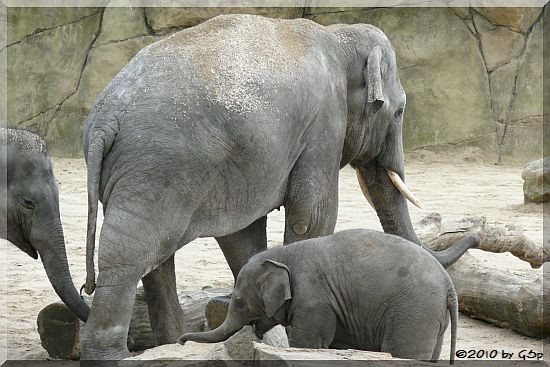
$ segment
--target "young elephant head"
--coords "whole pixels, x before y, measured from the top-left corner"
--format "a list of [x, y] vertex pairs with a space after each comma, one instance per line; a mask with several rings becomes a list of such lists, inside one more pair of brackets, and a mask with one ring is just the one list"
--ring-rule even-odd
[[0, 184], [0, 189], [2, 197], [0, 201], [0, 237], [6, 239], [36, 260], [39, 254], [49, 280], [56, 292], [66, 305], [81, 319], [85, 321], [89, 315], [90, 309], [80, 296], [73, 283], [67, 262], [64, 235], [60, 219], [58, 190], [53, 174], [49, 156], [44, 142], [37, 135], [21, 130], [0, 129], [0, 170], [7, 173], [7, 177]]
[[260, 337], [267, 331], [277, 324], [288, 325], [286, 307], [291, 297], [290, 271], [284, 264], [271, 260], [250, 261], [241, 270], [238, 275], [226, 319], [218, 328], [210, 331], [184, 334], [177, 340], [181, 344], [190, 341], [211, 343], [225, 340], [248, 324], [254, 324], [257, 332]]

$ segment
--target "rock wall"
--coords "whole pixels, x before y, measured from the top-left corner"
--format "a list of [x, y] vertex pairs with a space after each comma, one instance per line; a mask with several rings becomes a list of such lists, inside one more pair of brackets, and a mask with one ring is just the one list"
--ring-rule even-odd
[[271, 17], [288, 18], [304, 17], [324, 25], [336, 23], [369, 23], [383, 29], [396, 49], [400, 76], [408, 98], [405, 114], [404, 143], [407, 150], [423, 148], [438, 149], [466, 146], [481, 147], [490, 160], [525, 160], [539, 158], [542, 154], [543, 118], [543, 35], [542, 19], [549, 11], [541, 8], [298, 8], [8, 8], [8, 44], [1, 52], [7, 52], [8, 72], [8, 125], [22, 127], [35, 131], [45, 138], [53, 155], [82, 156], [81, 139], [84, 122], [94, 99], [123, 66], [143, 47], [176, 31], [192, 26], [221, 13], [255, 13]]

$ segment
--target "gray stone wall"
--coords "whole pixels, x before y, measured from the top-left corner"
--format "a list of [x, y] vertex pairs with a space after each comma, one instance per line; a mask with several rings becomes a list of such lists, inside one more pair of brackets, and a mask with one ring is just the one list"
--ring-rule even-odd
[[404, 140], [407, 151], [422, 148], [441, 149], [465, 146], [476, 146], [482, 148], [489, 160], [525, 160], [542, 156], [543, 114], [542, 8], [9, 8], [8, 13], [8, 46], [0, 52], [7, 52], [8, 72], [8, 125], [23, 127], [37, 132], [46, 139], [50, 150], [54, 155], [81, 156], [81, 139], [84, 122], [95, 97], [127, 62], [143, 47], [176, 31], [192, 26], [221, 13], [254, 13], [272, 17], [287, 18], [303, 17], [325, 25], [336, 23], [370, 23], [380, 28], [386, 33], [396, 49], [400, 76], [408, 97], [405, 119]]

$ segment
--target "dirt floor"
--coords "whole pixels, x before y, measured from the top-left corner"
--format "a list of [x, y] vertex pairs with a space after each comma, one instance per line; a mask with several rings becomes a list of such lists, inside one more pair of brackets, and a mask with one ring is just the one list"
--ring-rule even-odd
[[[407, 184], [425, 206], [422, 210], [410, 205], [413, 224], [432, 212], [440, 212], [444, 219], [456, 220], [468, 215], [486, 216], [489, 222], [494, 223], [519, 225], [525, 228], [527, 236], [542, 245], [543, 228], [542, 205], [523, 205], [521, 166], [498, 166], [485, 163], [475, 154], [443, 156], [429, 152], [417, 152], [409, 155], [407, 166]], [[48, 356], [41, 347], [36, 325], [36, 316], [42, 308], [58, 299], [47, 279], [41, 263], [34, 260], [7, 242], [1, 241], [0, 265], [4, 269], [0, 285], [7, 302], [0, 305], [0, 341], [5, 339], [7, 330], [7, 359], [44, 359]], [[79, 286], [85, 281], [85, 240], [87, 215], [86, 178], [85, 165], [83, 159], [54, 159], [54, 171], [59, 184], [61, 201], [61, 213], [66, 237], [69, 262], [75, 284]], [[197, 239], [183, 248], [176, 255], [178, 289], [196, 290], [206, 286], [227, 287], [232, 285], [231, 273], [218, 246], [212, 238]], [[513, 352], [516, 359], [521, 350], [543, 352], [543, 342], [460, 315], [457, 349], [493, 350]], [[381, 230], [376, 214], [363, 198], [352, 169], [347, 166], [340, 174], [340, 200], [337, 230], [360, 227]], [[469, 250], [473, 255], [481, 259], [485, 265], [536, 278], [542, 275], [542, 269], [534, 270], [527, 264], [508, 254], [497, 254], [485, 253], [479, 250]], [[271, 212], [268, 221], [268, 237], [270, 246], [279, 245], [282, 240], [284, 225], [284, 210]], [[449, 357], [449, 329], [440, 358], [445, 359]], [[5, 357], [4, 346], [0, 344], [0, 360]]]

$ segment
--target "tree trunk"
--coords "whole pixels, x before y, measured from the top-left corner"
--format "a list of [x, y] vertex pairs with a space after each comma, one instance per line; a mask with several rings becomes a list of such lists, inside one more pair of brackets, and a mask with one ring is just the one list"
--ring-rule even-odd
[[[478, 318], [504, 328], [509, 328], [523, 335], [540, 338], [550, 335], [550, 323], [543, 320], [550, 320], [550, 295], [549, 285], [543, 293], [543, 276], [534, 279], [493, 268], [488, 268], [471, 255], [466, 254], [447, 270], [453, 281], [458, 294], [460, 311], [474, 318]], [[498, 253], [508, 251], [520, 259], [527, 262], [534, 268], [539, 268], [547, 259], [545, 250], [525, 237], [521, 228], [509, 225], [503, 226], [487, 224], [485, 218], [468, 217], [458, 222], [442, 222], [440, 214], [434, 213], [423, 219], [419, 224], [417, 231], [423, 243], [435, 250], [444, 249], [473, 232], [481, 236], [482, 241], [478, 249]]]
[[[66, 359], [78, 359], [80, 355], [80, 334], [83, 329], [84, 325], [63, 303], [54, 303], [47, 306], [39, 313], [37, 321], [42, 347], [47, 350], [50, 357]], [[207, 330], [205, 311], [206, 304], [212, 297], [230, 294], [231, 289], [213, 288], [199, 291], [182, 291], [177, 294], [184, 313], [185, 328], [184, 332], [197, 332]], [[148, 349], [157, 346], [150, 324], [145, 296], [140, 286], [136, 296], [128, 337], [128, 347], [130, 351], [136, 351]], [[91, 306], [92, 297], [84, 295], [83, 299]]]
[[544, 247], [536, 244], [530, 240], [523, 234], [524, 230], [520, 227], [512, 225], [503, 225], [488, 224], [485, 217], [468, 217], [456, 222], [442, 222], [441, 214], [433, 213], [422, 219], [417, 227], [417, 232], [423, 243], [432, 249], [440, 251], [445, 249], [457, 241], [463, 238], [468, 232], [476, 232], [482, 239], [478, 249], [490, 252], [498, 253], [509, 252], [520, 259], [529, 263], [532, 268], [540, 268], [544, 262], [550, 261], [550, 254]]
[[[543, 285], [542, 276], [534, 280], [497, 269], [491, 269], [483, 266], [479, 261], [469, 254], [465, 254], [462, 259], [447, 269], [452, 279], [458, 294], [459, 302], [459, 310], [466, 315], [486, 321], [503, 328], [509, 328], [518, 333], [532, 337], [540, 338], [550, 335], [550, 323], [544, 322], [550, 315], [544, 316], [544, 307], [548, 311], [550, 307], [548, 303], [548, 296], [543, 297]], [[546, 289], [546, 294], [550, 294], [550, 289]], [[546, 302], [546, 307], [542, 306]]]

